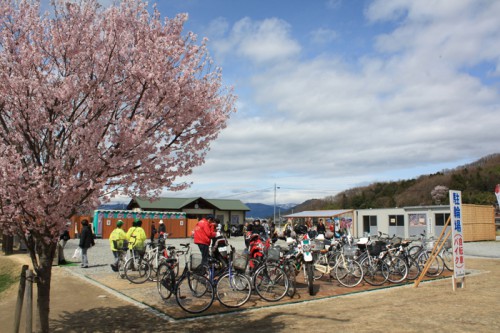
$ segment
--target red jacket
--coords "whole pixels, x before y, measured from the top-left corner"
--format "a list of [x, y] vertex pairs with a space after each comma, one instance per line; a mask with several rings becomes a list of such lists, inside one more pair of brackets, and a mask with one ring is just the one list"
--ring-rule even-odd
[[216, 234], [211, 227], [209, 221], [204, 218], [199, 221], [198, 222], [194, 229], [194, 242], [195, 244], [199, 244], [210, 245], [210, 240], [216, 236]]

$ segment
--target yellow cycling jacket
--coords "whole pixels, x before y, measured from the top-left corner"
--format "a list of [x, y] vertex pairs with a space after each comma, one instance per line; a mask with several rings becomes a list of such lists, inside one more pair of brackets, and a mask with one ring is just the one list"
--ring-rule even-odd
[[110, 247], [112, 251], [116, 251], [124, 249], [123, 248], [123, 242], [128, 239], [124, 230], [120, 228], [115, 228], [110, 235], [109, 242], [110, 240]]
[[128, 231], [126, 235], [127, 239], [129, 242], [129, 249], [133, 249], [138, 250], [140, 251], [145, 249], [145, 242], [147, 238], [144, 229], [141, 227], [131, 227]]

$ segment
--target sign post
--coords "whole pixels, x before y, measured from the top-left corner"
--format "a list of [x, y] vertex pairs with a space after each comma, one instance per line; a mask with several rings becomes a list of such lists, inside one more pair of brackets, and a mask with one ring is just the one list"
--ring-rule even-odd
[[465, 288], [465, 267], [463, 245], [462, 211], [461, 191], [450, 190], [449, 191], [452, 235], [452, 247], [453, 253], [454, 271], [452, 281], [453, 285], [453, 289], [455, 292], [456, 287]]

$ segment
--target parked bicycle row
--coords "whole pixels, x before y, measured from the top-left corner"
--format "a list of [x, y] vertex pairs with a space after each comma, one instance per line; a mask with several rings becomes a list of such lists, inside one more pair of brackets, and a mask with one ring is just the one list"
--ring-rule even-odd
[[[145, 243], [145, 251], [139, 251], [125, 242], [115, 244], [118, 248], [118, 259], [115, 268], [120, 277], [128, 279], [132, 283], [143, 283], [154, 280], [160, 298], [166, 302], [173, 296], [177, 304], [184, 310], [191, 313], [199, 313], [208, 309], [216, 299], [225, 307], [240, 307], [254, 295], [270, 302], [280, 301], [284, 296], [293, 297], [296, 292], [297, 279], [301, 274], [310, 295], [314, 295], [315, 290], [314, 282], [319, 279], [331, 282], [337, 281], [341, 286], [354, 287], [364, 281], [377, 287], [387, 282], [396, 283], [416, 279], [429, 258], [429, 245], [425, 235], [421, 235], [418, 245], [414, 245], [411, 240], [404, 240], [395, 236], [390, 237], [381, 233], [375, 237], [360, 239], [356, 241], [347, 236], [329, 239], [321, 235], [311, 239], [306, 226], [297, 226], [289, 237], [280, 237], [286, 241], [286, 246], [276, 246], [277, 233], [270, 237], [257, 226], [245, 234], [246, 248], [238, 253], [219, 230], [215, 231], [208, 247], [208, 251], [203, 258], [203, 250], [200, 246], [200, 254], [192, 252], [191, 243], [180, 244], [180, 248], [167, 245], [167, 235], [163, 234], [153, 242]], [[445, 246], [441, 252], [433, 261], [426, 274], [433, 277], [441, 274], [445, 268], [452, 269], [450, 246]]]

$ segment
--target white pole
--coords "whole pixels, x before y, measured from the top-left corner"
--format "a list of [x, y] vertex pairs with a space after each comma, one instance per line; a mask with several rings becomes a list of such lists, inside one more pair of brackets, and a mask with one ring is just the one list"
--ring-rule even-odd
[[273, 219], [273, 223], [275, 223], [276, 217], [276, 182], [274, 185], [274, 206]]

